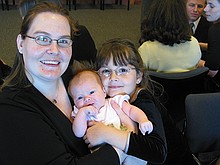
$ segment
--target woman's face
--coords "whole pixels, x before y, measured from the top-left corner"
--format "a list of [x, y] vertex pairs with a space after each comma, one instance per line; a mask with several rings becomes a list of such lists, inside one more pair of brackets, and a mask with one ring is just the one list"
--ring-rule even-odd
[[136, 84], [140, 83], [142, 79], [142, 77], [138, 74], [137, 73], [133, 65], [126, 65], [130, 68], [131, 68], [128, 74], [122, 75], [117, 75], [115, 71], [119, 66], [120, 68], [119, 64], [118, 66], [115, 66], [113, 63], [112, 57], [107, 66], [106, 65], [102, 66], [108, 68], [112, 71], [109, 77], [102, 76], [100, 75], [103, 84], [106, 92], [108, 96], [112, 97], [118, 94], [127, 94], [131, 96], [134, 92], [136, 88]]
[[207, 20], [211, 22], [218, 22], [220, 19], [220, 2], [217, 0], [207, 0], [207, 4], [204, 10], [206, 14]]
[[[26, 37], [23, 40], [21, 35], [19, 34], [17, 38], [17, 46], [19, 51], [23, 56], [26, 72], [29, 79], [33, 79], [34, 82], [41, 81], [39, 80], [50, 81], [55, 80], [61, 76], [64, 72], [68, 66], [72, 53], [72, 46], [65, 48], [59, 46], [55, 40], [62, 38], [66, 39], [67, 37], [69, 40], [71, 34], [70, 30], [70, 26], [68, 21], [65, 17], [61, 15], [48, 12], [44, 12], [37, 15], [34, 19], [26, 35], [32, 37], [36, 37], [42, 35], [53, 39], [50, 45], [44, 46], [37, 44], [34, 39]], [[45, 37], [41, 39], [45, 41]]]

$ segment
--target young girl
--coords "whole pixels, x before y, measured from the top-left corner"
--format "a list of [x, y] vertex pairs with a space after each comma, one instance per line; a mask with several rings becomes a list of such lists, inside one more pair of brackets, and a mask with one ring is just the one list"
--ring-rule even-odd
[[[109, 75], [104, 72], [99, 72], [102, 81], [107, 94], [111, 97], [121, 93], [125, 93], [131, 96], [130, 103], [136, 106], [143, 110], [153, 124], [154, 129], [152, 133], [148, 135], [137, 134], [133, 132], [129, 135], [127, 146], [127, 154], [136, 156], [147, 161], [152, 164], [163, 163], [158, 150], [163, 149], [161, 146], [166, 145], [164, 137], [164, 130], [165, 132], [167, 147], [167, 156], [164, 164], [176, 165], [183, 164], [189, 165], [194, 163], [191, 154], [185, 141], [181, 133], [177, 128], [165, 109], [157, 100], [153, 95], [149, 83], [149, 79], [147, 75], [141, 58], [134, 46], [134, 44], [128, 40], [122, 39], [113, 39], [104, 43], [98, 53], [97, 58], [97, 69], [100, 70], [103, 68], [108, 68]], [[91, 122], [85, 138], [87, 143], [91, 146], [100, 142], [107, 142], [122, 149], [120, 145], [115, 141], [114, 136], [121, 137], [121, 133], [114, 130], [109, 131], [105, 131], [105, 137], [101, 136], [103, 129], [108, 129], [99, 123]], [[121, 75], [117, 73], [117, 67], [126, 66], [130, 68], [136, 68], [127, 70], [125, 74]], [[159, 137], [160, 141], [157, 141]], [[162, 148], [156, 148], [160, 146]]]

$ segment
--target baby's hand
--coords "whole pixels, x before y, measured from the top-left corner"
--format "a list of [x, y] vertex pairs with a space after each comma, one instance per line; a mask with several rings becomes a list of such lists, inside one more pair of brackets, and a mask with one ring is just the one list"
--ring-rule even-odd
[[86, 114], [86, 115], [91, 116], [95, 115], [99, 113], [99, 109], [98, 111], [94, 106], [87, 106], [80, 109]]
[[153, 124], [149, 121], [139, 124], [139, 128], [142, 134], [145, 135], [146, 132], [148, 132], [148, 134], [152, 132], [153, 130]]

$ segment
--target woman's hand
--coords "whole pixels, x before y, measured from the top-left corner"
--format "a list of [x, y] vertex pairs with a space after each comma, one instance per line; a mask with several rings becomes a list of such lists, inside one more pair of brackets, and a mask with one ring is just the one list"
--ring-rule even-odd
[[111, 105], [118, 115], [121, 121], [122, 125], [126, 127], [128, 131], [136, 132], [136, 134], [138, 130], [137, 129], [137, 125], [133, 120], [132, 121], [130, 117], [126, 115], [116, 102], [112, 100], [111, 103]]

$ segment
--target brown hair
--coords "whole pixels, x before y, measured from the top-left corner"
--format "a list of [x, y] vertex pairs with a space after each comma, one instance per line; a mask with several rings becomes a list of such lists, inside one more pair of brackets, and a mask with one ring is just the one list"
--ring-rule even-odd
[[141, 37], [139, 41], [141, 45], [143, 43], [146, 41], [155, 41], [155, 40], [165, 45], [168, 45], [173, 46], [175, 43], [178, 44], [191, 40], [190, 29], [188, 21], [188, 18], [186, 10], [186, 4], [185, 0], [154, 0], [151, 5], [144, 19], [141, 24]]

